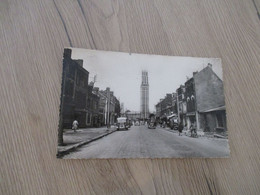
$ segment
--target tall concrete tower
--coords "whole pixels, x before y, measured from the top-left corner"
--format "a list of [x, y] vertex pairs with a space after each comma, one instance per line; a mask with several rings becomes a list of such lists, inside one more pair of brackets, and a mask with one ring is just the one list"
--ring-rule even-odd
[[149, 117], [149, 89], [148, 76], [148, 72], [146, 71], [142, 71], [142, 81], [140, 89], [141, 92], [139, 93], [141, 94], [140, 99], [141, 97], [140, 101], [141, 103], [140, 107], [141, 117], [143, 119], [145, 119]]

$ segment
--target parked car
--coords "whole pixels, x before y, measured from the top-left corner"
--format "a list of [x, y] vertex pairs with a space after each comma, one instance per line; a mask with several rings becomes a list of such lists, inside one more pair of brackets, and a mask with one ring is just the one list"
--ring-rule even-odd
[[178, 118], [176, 117], [172, 117], [174, 118], [170, 118], [169, 121], [169, 126], [171, 129], [178, 130]]
[[177, 130], [178, 130], [178, 117], [176, 113], [171, 113], [171, 115], [167, 116], [167, 126], [172, 129]]

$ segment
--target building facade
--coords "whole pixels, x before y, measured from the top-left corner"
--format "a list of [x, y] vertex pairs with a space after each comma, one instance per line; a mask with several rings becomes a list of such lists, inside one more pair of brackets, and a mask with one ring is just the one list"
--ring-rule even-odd
[[114, 118], [115, 121], [113, 122], [116, 122], [118, 117], [121, 117], [121, 110], [120, 106], [120, 102], [115, 96], [115, 120]]
[[117, 117], [120, 116], [120, 103], [118, 99], [114, 96], [112, 91], [108, 88], [104, 91], [99, 91], [99, 89], [94, 87], [94, 82], [88, 83], [89, 77], [89, 72], [83, 68], [83, 60], [77, 60], [71, 59], [72, 49], [64, 49], [63, 63], [62, 84], [62, 89], [60, 109], [60, 117], [58, 133], [58, 144], [63, 146], [63, 133], [64, 129], [71, 129], [73, 121], [77, 119], [80, 128], [91, 127], [98, 127], [102, 126], [106, 124], [111, 124], [115, 123]]
[[221, 132], [225, 134], [227, 126], [226, 123], [226, 113], [224, 97], [223, 82], [212, 69], [212, 65], [208, 63], [208, 66], [203, 69], [199, 72], [193, 72], [193, 77], [187, 80], [184, 85], [180, 85], [180, 86], [176, 91], [176, 93], [168, 94], [155, 105], [156, 111], [156, 116], [162, 118], [168, 117], [169, 119], [171, 114], [177, 114], [178, 118], [178, 122], [182, 123], [185, 128], [185, 126], [189, 129], [192, 123], [196, 127], [198, 131], [211, 132]]
[[177, 96], [177, 111], [179, 122], [182, 123], [183, 126], [186, 126], [187, 122], [186, 120], [187, 106], [185, 95], [186, 89], [184, 85], [182, 85], [176, 90]]
[[186, 81], [185, 84], [185, 95], [187, 107], [187, 111], [186, 116], [187, 127], [190, 128], [191, 124], [197, 125], [196, 121], [196, 107], [195, 92], [194, 79], [193, 77]]
[[83, 60], [71, 60], [71, 49], [64, 49], [63, 70], [63, 79], [61, 108], [62, 112], [62, 129], [67, 128], [71, 128], [72, 122], [76, 119], [79, 123], [79, 127], [86, 127], [86, 101], [88, 94], [88, 84], [89, 72], [83, 68]]
[[87, 112], [86, 115], [86, 126], [89, 127], [100, 127], [101, 125], [99, 113], [99, 101], [100, 97], [98, 95], [96, 90], [99, 88], [94, 88], [94, 83], [92, 82], [90, 82], [88, 88], [87, 106], [86, 107]]
[[227, 127], [226, 124], [226, 113], [224, 95], [223, 82], [216, 74], [212, 69], [212, 65], [208, 63], [208, 66], [201, 71], [194, 75], [194, 80], [196, 96], [196, 101], [197, 121], [198, 129], [200, 130], [212, 132], [213, 131], [222, 132], [226, 132]]
[[156, 115], [156, 117], [161, 117], [162, 105], [162, 103], [163, 99], [159, 99], [161, 100], [155, 105]]
[[130, 120], [134, 122], [141, 120], [141, 116], [140, 112], [136, 111], [130, 111], [126, 113], [126, 115], [128, 118]]
[[156, 112], [156, 116], [159, 117], [167, 117], [175, 113], [177, 114], [177, 93], [168, 93], [170, 94], [166, 94], [166, 96], [159, 101], [155, 106]]
[[195, 124], [198, 131], [199, 130], [209, 132], [226, 132], [226, 116], [223, 85], [223, 82], [216, 74], [212, 69], [212, 64], [207, 64], [209, 65], [199, 72], [194, 72], [192, 78], [188, 80], [185, 84], [185, 99], [187, 103], [187, 111], [186, 115], [187, 127], [189, 128], [191, 124]]
[[141, 118], [144, 120], [148, 119], [149, 115], [149, 87], [148, 76], [148, 72], [146, 71], [142, 71], [142, 81], [140, 89], [140, 97], [141, 95], [140, 100], [141, 104], [140, 107]]
[[106, 125], [110, 125], [116, 123], [116, 119], [121, 116], [121, 114], [120, 101], [114, 96], [114, 92], [109, 89], [111, 88], [107, 87], [106, 90], [101, 90], [99, 91], [100, 101], [100, 108], [99, 106], [100, 113], [103, 113], [102, 120], [102, 124]]

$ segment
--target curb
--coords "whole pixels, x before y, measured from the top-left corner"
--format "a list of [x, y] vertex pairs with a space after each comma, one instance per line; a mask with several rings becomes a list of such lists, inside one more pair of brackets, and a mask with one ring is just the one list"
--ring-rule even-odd
[[73, 145], [67, 148], [58, 150], [56, 156], [57, 158], [61, 158], [66, 154], [67, 154], [72, 151], [82, 146], [90, 143], [97, 140], [102, 138], [108, 135], [113, 133], [114, 132], [118, 130], [116, 128], [115, 130], [111, 130], [108, 132], [100, 135], [91, 139], [86, 140]]
[[179, 133], [174, 130], [165, 128], [161, 128], [164, 130], [172, 133]]
[[[212, 138], [227, 139], [229, 138], [226, 137], [218, 134], [214, 134], [213, 137], [210, 137], [206, 135], [198, 135], [198, 137]], [[172, 133], [177, 133], [175, 134], [179, 133], [174, 130], [172, 130], [164, 128], [162, 129], [164, 130]], [[190, 136], [186, 134], [186, 131], [183, 135], [187, 137], [191, 137]]]
[[214, 134], [213, 136], [217, 138], [228, 139], [227, 137], [219, 134]]
[[[164, 130], [172, 133], [178, 134], [178, 131], [168, 129], [164, 128], [163, 127]], [[187, 135], [187, 132], [183, 132], [183, 135], [187, 137], [191, 137]], [[204, 136], [201, 135], [198, 135], [198, 137], [207, 137], [203, 135]]]

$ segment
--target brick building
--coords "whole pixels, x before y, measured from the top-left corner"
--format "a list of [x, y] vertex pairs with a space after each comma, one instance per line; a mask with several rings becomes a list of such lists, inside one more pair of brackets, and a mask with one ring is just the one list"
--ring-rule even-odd
[[114, 123], [116, 118], [120, 115], [120, 103], [110, 90], [108, 87], [105, 93], [105, 99], [102, 95], [98, 88], [94, 88], [94, 83], [92, 82], [88, 83], [89, 77], [89, 72], [83, 68], [83, 60], [75, 60], [71, 59], [72, 49], [64, 49], [63, 67], [62, 88], [60, 111], [60, 117], [58, 133], [58, 141], [59, 145], [63, 145], [63, 129], [72, 129], [72, 122], [76, 119], [79, 123], [79, 128], [90, 127], [99, 127], [105, 124], [105, 112], [108, 112], [107, 117], [110, 124]]
[[121, 116], [121, 113], [120, 102], [116, 97], [115, 99], [115, 121], [116, 123], [116, 119]]
[[159, 100], [161, 101], [159, 102], [155, 105], [156, 111], [156, 116], [159, 117], [164, 117], [168, 116], [172, 114], [172, 112], [176, 112], [177, 114], [177, 109], [176, 105], [177, 107], [176, 100], [176, 94], [174, 93], [172, 94], [168, 93], [170, 94], [166, 94], [165, 98]]
[[185, 97], [185, 93], [186, 89], [184, 85], [180, 85], [180, 87], [176, 90], [177, 96], [177, 110], [179, 122], [182, 123], [183, 126], [185, 126], [187, 122], [186, 121], [187, 105], [186, 99]]
[[[186, 81], [185, 84], [185, 95], [187, 107], [186, 119], [188, 128], [190, 127], [190, 125], [195, 123], [196, 121], [196, 111], [195, 92], [194, 79], [193, 77]], [[193, 73], [194, 75], [196, 74], [194, 73]]]
[[106, 120], [105, 122], [106, 116], [107, 102], [107, 98], [106, 93], [103, 92], [105, 91], [101, 91], [97, 90], [97, 93], [99, 97], [99, 118], [101, 126], [107, 125], [106, 124]]
[[172, 114], [177, 114], [177, 107], [178, 109], [177, 102], [177, 93], [172, 93], [172, 103], [171, 114], [174, 113]]
[[226, 131], [226, 117], [224, 96], [223, 85], [222, 81], [216, 74], [212, 69], [212, 65], [208, 63], [208, 66], [199, 72], [194, 72], [192, 78], [185, 82], [185, 97], [187, 104], [187, 108], [186, 119], [188, 128], [190, 127], [191, 123], [195, 123], [198, 130], [207, 131]]
[[194, 75], [195, 86], [196, 96], [196, 107], [198, 116], [197, 119], [198, 129], [201, 129], [205, 131], [226, 131], [226, 119], [225, 102], [224, 97], [223, 82], [216, 74], [212, 69], [212, 65], [208, 63], [208, 66], [198, 73]]
[[155, 105], [156, 115], [158, 117], [162, 116], [161, 115], [162, 107], [162, 103], [163, 99], [159, 99], [161, 100]]
[[114, 96], [114, 92], [109, 89], [111, 88], [107, 87], [106, 90], [100, 90], [99, 93], [100, 98], [99, 109], [99, 113], [102, 113], [103, 116], [102, 117], [101, 123], [105, 125], [109, 124], [113, 124], [117, 122], [116, 121], [117, 117], [120, 117], [121, 113], [119, 112], [121, 111], [120, 106], [120, 101]]
[[92, 82], [90, 82], [88, 88], [87, 106], [86, 109], [87, 109], [86, 116], [86, 126], [89, 127], [100, 127], [101, 125], [100, 119], [99, 116], [99, 104], [100, 98], [95, 90], [99, 89], [98, 88], [94, 88], [94, 83]]
[[64, 52], [63, 67], [63, 71], [62, 102], [62, 128], [71, 128], [73, 120], [77, 119], [80, 127], [86, 127], [86, 100], [88, 93], [88, 82], [89, 72], [83, 68], [83, 60], [71, 60], [71, 49], [65, 49]]

